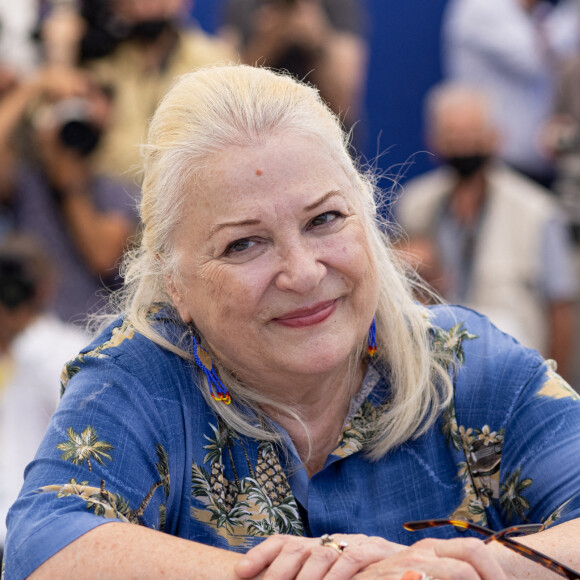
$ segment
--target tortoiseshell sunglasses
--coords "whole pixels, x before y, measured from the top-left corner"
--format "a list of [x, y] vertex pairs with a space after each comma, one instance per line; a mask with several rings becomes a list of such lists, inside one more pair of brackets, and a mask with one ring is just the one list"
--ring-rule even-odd
[[435, 527], [450, 525], [463, 530], [469, 529], [486, 537], [485, 543], [496, 541], [511, 550], [535, 562], [568, 579], [580, 580], [580, 573], [576, 572], [565, 565], [558, 562], [536, 550], [515, 541], [510, 537], [538, 532], [544, 529], [544, 524], [526, 524], [509, 527], [496, 532], [480, 525], [460, 520], [440, 519], [405, 522], [402, 526], [409, 531], [415, 531]]

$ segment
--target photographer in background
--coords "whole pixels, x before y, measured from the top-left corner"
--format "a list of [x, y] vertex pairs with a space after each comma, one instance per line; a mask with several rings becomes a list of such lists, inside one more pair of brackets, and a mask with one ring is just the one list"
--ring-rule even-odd
[[[106, 126], [111, 104], [109, 94], [95, 83], [82, 71], [65, 67], [45, 67], [6, 94], [0, 103], [0, 195], [4, 224], [10, 224], [12, 230], [30, 233], [46, 247], [59, 273], [56, 290], [49, 306], [64, 320], [83, 323], [86, 315], [99, 307], [104, 297], [97, 295], [100, 291], [119, 282], [116, 265], [136, 225], [136, 194], [129, 186], [97, 174], [94, 168], [93, 153]], [[23, 154], [15, 139], [16, 135], [29, 146]]]
[[220, 35], [237, 49], [243, 62], [252, 65], [257, 64], [289, 72], [299, 79], [305, 79], [317, 86], [323, 98], [335, 113], [339, 115], [346, 127], [350, 128], [362, 118], [362, 104], [367, 75], [368, 45], [366, 38], [367, 16], [364, 3], [359, 0], [227, 0]]
[[54, 283], [50, 260], [39, 244], [31, 238], [23, 235], [10, 235], [0, 242], [0, 505], [0, 563], [2, 559], [2, 548], [6, 532], [5, 519], [9, 507], [16, 497], [23, 481], [23, 472], [28, 462], [32, 460], [58, 400], [59, 379], [63, 364], [88, 343], [88, 337], [76, 327], [65, 324], [45, 311]]
[[[567, 231], [568, 223], [553, 194], [500, 161], [497, 156], [501, 142], [501, 132], [494, 119], [493, 105], [488, 92], [468, 84], [445, 82], [432, 88], [426, 98], [426, 138], [428, 147], [439, 158], [437, 168], [406, 182], [403, 193], [395, 207], [396, 218], [409, 236], [411, 255], [417, 242], [421, 251], [418, 256], [429, 260], [426, 279], [437, 282], [438, 289], [447, 302], [470, 307], [488, 316], [492, 322], [526, 346], [535, 348], [546, 357], [557, 360], [560, 375], [572, 378], [575, 348], [574, 320], [577, 306], [578, 284], [572, 244]], [[425, 251], [425, 242], [430, 242], [430, 252]]]
[[116, 47], [109, 54], [87, 61], [84, 65], [94, 73], [101, 83], [112, 88], [113, 104], [109, 129], [97, 151], [96, 160], [101, 170], [118, 178], [133, 180], [141, 168], [140, 145], [144, 142], [148, 121], [159, 101], [177, 77], [199, 67], [217, 63], [224, 63], [235, 59], [235, 54], [225, 42], [204, 32], [198, 27], [186, 21], [186, 17], [189, 0], [117, 0], [110, 4], [111, 11], [109, 29], [114, 29], [118, 35]]

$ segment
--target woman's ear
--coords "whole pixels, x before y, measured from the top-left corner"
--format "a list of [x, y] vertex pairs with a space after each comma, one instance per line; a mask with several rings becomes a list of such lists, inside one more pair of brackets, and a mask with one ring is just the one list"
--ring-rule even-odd
[[169, 274], [164, 274], [164, 281], [167, 292], [180, 316], [185, 323], [189, 323], [192, 322], [192, 318], [183, 295], [183, 289], [178, 287], [174, 277]]

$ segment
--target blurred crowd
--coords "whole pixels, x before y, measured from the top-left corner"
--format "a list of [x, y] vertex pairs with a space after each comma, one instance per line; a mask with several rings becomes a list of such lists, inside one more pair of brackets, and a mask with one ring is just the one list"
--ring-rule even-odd
[[[122, 279], [119, 267], [123, 253], [138, 238], [139, 160], [149, 118], [174, 78], [197, 67], [233, 61], [282, 69], [315, 85], [350, 133], [354, 148], [362, 139], [366, 85], [370, 72], [368, 31], [372, 15], [360, 0], [224, 0], [219, 29], [211, 35], [192, 20], [192, 0], [0, 0], [0, 521], [0, 550], [2, 545], [4, 516], [18, 489], [24, 464], [31, 458], [58, 398], [59, 368], [90, 339], [85, 329], [88, 317], [99, 312]], [[556, 360], [560, 372], [578, 389], [578, 277], [580, 237], [580, 0], [447, 0], [441, 30], [444, 79], [425, 98], [425, 147], [433, 153], [437, 168], [404, 184], [393, 215], [405, 232], [399, 243], [410, 263], [443, 299], [475, 308], [525, 344]], [[417, 299], [435, 300], [430, 290]]]
[[[580, 2], [576, 0], [448, 0], [444, 9], [441, 34], [443, 79], [428, 91], [424, 105], [424, 140], [438, 167], [406, 182], [394, 212], [407, 237], [402, 243], [410, 262], [440, 295], [450, 302], [466, 305], [490, 317], [498, 327], [557, 362], [558, 371], [578, 389], [578, 295], [580, 183], [580, 67]], [[433, 299], [426, 293], [421, 299]]]

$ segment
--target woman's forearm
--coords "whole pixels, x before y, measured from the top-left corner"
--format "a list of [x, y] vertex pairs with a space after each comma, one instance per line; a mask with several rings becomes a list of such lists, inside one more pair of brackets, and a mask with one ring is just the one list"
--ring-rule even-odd
[[217, 578], [224, 579], [236, 579], [233, 568], [242, 555], [179, 538], [147, 528], [125, 523], [112, 522], [100, 526], [88, 532], [58, 552], [38, 568], [29, 578], [35, 580], [66, 578], [103, 579], [107, 578], [142, 579], [151, 578], [208, 580]]
[[[542, 532], [528, 536], [520, 537], [514, 539], [575, 570], [580, 572], [580, 552], [578, 548], [580, 541], [580, 518], [550, 528]], [[546, 568], [504, 547], [496, 542], [491, 542], [490, 547], [497, 558], [508, 577], [516, 579], [540, 579], [556, 577], [549, 572]]]

